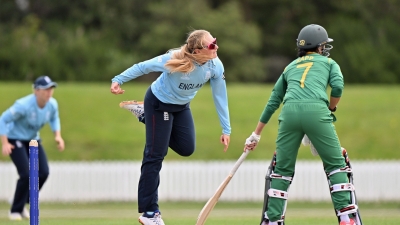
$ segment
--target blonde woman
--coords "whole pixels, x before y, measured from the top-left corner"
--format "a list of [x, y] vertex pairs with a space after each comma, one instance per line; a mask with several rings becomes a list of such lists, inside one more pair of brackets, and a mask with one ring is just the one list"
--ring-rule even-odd
[[195, 129], [190, 107], [190, 103], [200, 89], [209, 81], [211, 85], [214, 103], [217, 110], [222, 130], [220, 141], [224, 146], [224, 152], [228, 149], [231, 131], [226, 84], [224, 74], [224, 67], [217, 55], [218, 48], [217, 39], [205, 30], [195, 30], [188, 34], [186, 42], [180, 48], [171, 50], [164, 54], [143, 62], [137, 63], [112, 79], [111, 94], [121, 94], [125, 92], [121, 88], [121, 84], [151, 72], [161, 72], [160, 76], [151, 84], [145, 96], [144, 102], [132, 101], [121, 102], [120, 106], [131, 111], [146, 127], [146, 141], [141, 169], [141, 175], [138, 190], [138, 212], [143, 213], [139, 218], [139, 222], [144, 225], [154, 225], [164, 224], [159, 208], [158, 201], [159, 173], [169, 147], [181, 156], [191, 156], [195, 149]]

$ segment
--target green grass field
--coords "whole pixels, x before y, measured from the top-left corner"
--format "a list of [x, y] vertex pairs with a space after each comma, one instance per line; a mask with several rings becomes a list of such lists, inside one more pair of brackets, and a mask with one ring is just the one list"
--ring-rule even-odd
[[[139, 224], [136, 219], [141, 215], [136, 212], [136, 203], [129, 202], [119, 203], [114, 202], [110, 203], [84, 203], [75, 204], [41, 203], [40, 208], [40, 225], [70, 225], [74, 224], [85, 225], [130, 225]], [[209, 216], [205, 225], [230, 225], [259, 224], [259, 220], [261, 215], [261, 203], [235, 203], [219, 202]], [[285, 221], [287, 225], [336, 225], [337, 221], [330, 203], [309, 203], [289, 202]], [[364, 225], [395, 225], [400, 224], [400, 203], [368, 203], [366, 204], [360, 204], [362, 217]], [[164, 221], [167, 225], [194, 225], [197, 217], [204, 203], [188, 203], [184, 202], [178, 203], [168, 202], [160, 203], [162, 210]], [[0, 203], [0, 225], [22, 225], [29, 224], [29, 220], [10, 222], [7, 217], [8, 204], [4, 203]]]
[[[117, 107], [120, 101], [133, 99], [142, 100], [148, 85], [131, 82], [123, 86], [127, 90], [124, 95], [116, 96], [109, 93], [109, 83], [60, 83], [54, 95], [59, 102], [63, 136], [66, 142], [66, 150], [60, 153], [56, 150], [51, 132], [47, 125], [42, 131], [42, 136], [49, 160], [81, 161], [102, 160], [140, 160], [144, 143], [144, 127], [128, 112]], [[339, 105], [336, 115], [338, 119], [336, 126], [342, 145], [347, 148], [351, 159], [359, 160], [400, 159], [398, 131], [400, 127], [400, 90], [399, 86], [346, 86], [342, 100]], [[242, 151], [244, 141], [254, 129], [272, 89], [272, 85], [228, 84], [232, 129], [231, 144], [228, 152], [224, 153], [218, 139], [221, 131], [215, 108], [212, 102], [210, 86], [206, 86], [201, 90], [191, 104], [196, 126], [197, 149], [194, 155], [184, 160], [237, 160]], [[139, 224], [137, 220], [138, 216], [136, 203], [129, 202], [117, 203], [40, 203], [40, 225], [47, 225], [115, 225]], [[206, 225], [228, 225], [259, 224], [261, 203], [233, 203], [219, 202], [207, 221]], [[289, 202], [286, 225], [336, 225], [337, 221], [330, 203], [309, 203]], [[395, 225], [400, 224], [400, 203], [359, 203], [364, 224]], [[163, 202], [160, 205], [166, 225], [194, 225], [199, 212], [205, 203]], [[278, 109], [263, 133], [259, 148], [248, 156], [248, 159], [270, 160], [276, 143]], [[31, 83], [2, 83], [0, 85], [0, 112], [5, 111], [16, 99], [31, 93]], [[10, 222], [6, 216], [10, 206], [4, 202], [0, 202], [0, 225], [26, 225], [29, 221]], [[312, 156], [307, 147], [300, 147], [299, 159], [319, 159]], [[181, 160], [181, 158], [171, 150], [165, 160]], [[9, 157], [1, 156], [0, 160], [9, 162]]]
[[[66, 144], [66, 150], [60, 154], [56, 149], [49, 126], [45, 126], [41, 133], [48, 156], [50, 160], [141, 160], [144, 143], [144, 126], [135, 119], [131, 113], [118, 107], [120, 101], [133, 99], [142, 100], [148, 84], [131, 82], [123, 85], [126, 94], [116, 96], [109, 93], [110, 83], [60, 83], [55, 92], [54, 96], [59, 102], [62, 131]], [[400, 124], [400, 90], [400, 86], [353, 86], [347, 85], [336, 113], [338, 119], [336, 126], [342, 145], [347, 148], [351, 159], [360, 160], [389, 159], [400, 159], [398, 131]], [[204, 86], [199, 92], [191, 104], [196, 127], [197, 148], [194, 154], [184, 160], [235, 160], [240, 156], [245, 139], [251, 134], [269, 97], [273, 86], [262, 84], [229, 84], [228, 88], [232, 131], [230, 149], [224, 154], [223, 147], [219, 142], [221, 130], [215, 108], [213, 104], [209, 85]], [[258, 149], [248, 156], [248, 159], [258, 159], [270, 161], [275, 146], [275, 140], [277, 132], [277, 125], [278, 110], [264, 130]], [[31, 83], [9, 83], [1, 82], [0, 87], [0, 108], [1, 112], [13, 104], [15, 100], [32, 92]], [[308, 148], [300, 146], [299, 159], [319, 159], [310, 154]], [[170, 150], [166, 160], [179, 160], [183, 158]], [[0, 160], [9, 160], [9, 157], [0, 157]]]

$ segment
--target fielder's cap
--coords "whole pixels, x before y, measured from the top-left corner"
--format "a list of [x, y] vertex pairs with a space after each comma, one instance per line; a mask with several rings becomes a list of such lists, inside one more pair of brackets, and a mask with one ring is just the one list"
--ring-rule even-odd
[[34, 89], [47, 89], [51, 87], [57, 87], [57, 83], [52, 81], [49, 76], [39, 76], [35, 81], [33, 85], [34, 87]]

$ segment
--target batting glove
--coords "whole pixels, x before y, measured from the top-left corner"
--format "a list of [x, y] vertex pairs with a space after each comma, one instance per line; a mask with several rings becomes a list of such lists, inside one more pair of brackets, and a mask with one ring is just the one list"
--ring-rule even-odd
[[258, 135], [253, 132], [252, 133], [249, 138], [246, 139], [245, 145], [250, 145], [248, 144], [256, 143], [256, 144], [260, 141], [261, 135]]
[[310, 148], [312, 155], [317, 156], [318, 156], [318, 153], [316, 149], [312, 143], [311, 142], [307, 135], [304, 135], [303, 139], [302, 140], [302, 144], [305, 146], [310, 146]]

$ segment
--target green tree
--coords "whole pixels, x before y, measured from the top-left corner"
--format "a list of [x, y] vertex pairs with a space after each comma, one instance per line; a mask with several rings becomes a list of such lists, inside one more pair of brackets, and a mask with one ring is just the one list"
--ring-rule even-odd
[[[147, 22], [154, 25], [145, 31], [139, 41], [139, 52], [144, 56], [149, 57], [163, 53], [167, 50], [182, 45], [187, 37], [187, 33], [194, 29], [205, 29], [209, 31], [217, 38], [219, 47], [218, 54], [225, 66], [227, 80], [232, 81], [254, 81], [262, 79], [267, 75], [263, 67], [263, 59], [257, 54], [261, 45], [261, 33], [256, 25], [246, 22], [240, 11], [240, 6], [237, 1], [231, 1], [226, 3], [217, 9], [213, 9], [200, 0], [187, 1], [183, 0], [173, 0], [171, 1], [162, 1], [151, 4], [149, 8], [150, 18]], [[177, 6], [179, 6], [179, 13], [177, 13]]]
[[398, 27], [400, 17], [396, 11], [400, 6], [400, 1], [386, 0], [345, 0], [327, 1], [315, 0], [303, 1], [281, 0], [279, 2], [270, 0], [209, 0], [205, 1], [161, 0], [144, 1], [140, 0], [82, 0], [25, 0], [29, 3], [25, 9], [13, 1], [2, 1], [0, 9], [0, 80], [30, 80], [38, 75], [46, 73], [63, 80], [109, 81], [110, 77], [117, 74], [134, 63], [164, 53], [170, 48], [179, 47], [184, 41], [188, 32], [192, 29], [207, 29], [218, 38], [220, 48], [219, 55], [224, 63], [229, 81], [252, 82], [275, 82], [286, 65], [296, 57], [296, 47], [295, 43], [299, 30], [306, 25], [313, 23], [323, 25], [334, 40], [331, 55], [341, 66], [347, 83], [400, 83], [400, 66], [397, 62], [399, 58], [400, 44], [396, 41], [400, 34]]

